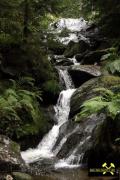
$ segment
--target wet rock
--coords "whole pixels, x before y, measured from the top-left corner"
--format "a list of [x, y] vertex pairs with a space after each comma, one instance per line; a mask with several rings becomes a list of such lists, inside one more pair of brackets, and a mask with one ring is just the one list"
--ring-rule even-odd
[[18, 172], [13, 172], [12, 174], [14, 179], [17, 180], [33, 180], [33, 179], [29, 174]]
[[100, 64], [100, 60], [103, 55], [107, 54], [107, 50], [105, 49], [106, 50], [102, 50], [92, 51], [86, 54], [83, 58], [81, 62], [81, 64]]
[[47, 107], [42, 107], [41, 109], [43, 114], [46, 121], [44, 122], [44, 126], [40, 132], [36, 134], [32, 135], [27, 135], [23, 137], [21, 137], [18, 141], [20, 145], [21, 149], [21, 151], [24, 151], [29, 148], [34, 148], [38, 145], [40, 141], [47, 132], [49, 132], [49, 131], [56, 122], [54, 115], [55, 111], [54, 112], [54, 108], [52, 105]]
[[[115, 140], [119, 137], [120, 131], [120, 114], [118, 114], [118, 115], [114, 120], [114, 122], [110, 117], [106, 117], [106, 119], [97, 126], [96, 127], [93, 132], [92, 135], [92, 139], [93, 145], [88, 153], [88, 166], [92, 168], [93, 167], [101, 167], [101, 163], [102, 164], [105, 162], [109, 164], [111, 163], [111, 162], [115, 164], [115, 167], [119, 167], [120, 161], [120, 144]], [[93, 160], [93, 156], [94, 154], [94, 158]]]
[[[82, 158], [83, 155], [84, 157], [84, 153], [88, 152], [93, 146], [93, 142], [91, 138], [92, 132], [94, 132], [95, 127], [99, 124], [99, 123], [104, 121], [106, 116], [103, 114], [95, 114], [91, 116], [79, 122], [81, 123], [77, 124], [75, 122], [73, 122], [74, 126], [73, 127], [74, 131], [68, 137], [66, 141], [59, 152], [58, 151], [57, 157], [62, 158], [70, 157], [68, 158], [71, 163], [74, 164], [80, 163], [82, 159], [82, 161], [85, 165], [88, 159], [88, 155], [86, 158]], [[76, 126], [74, 125], [76, 124]]]
[[81, 40], [77, 43], [72, 41], [70, 41], [64, 53], [65, 57], [70, 58], [79, 53], [82, 53], [89, 49], [89, 44], [83, 40]]
[[48, 46], [49, 50], [51, 50], [54, 54], [58, 55], [62, 55], [64, 53], [66, 46], [61, 43], [61, 42], [54, 40], [50, 39], [49, 41], [48, 39]]
[[95, 96], [97, 94], [93, 91], [95, 87], [96, 88], [101, 87], [109, 88], [107, 89], [111, 88], [116, 85], [116, 86], [120, 84], [120, 77], [110, 76], [100, 76], [102, 77], [95, 78], [90, 80], [86, 82], [76, 90], [74, 94], [73, 94], [71, 98], [71, 102], [70, 107], [71, 105], [70, 116], [69, 114], [70, 118], [71, 118], [79, 112], [80, 112], [80, 107], [84, 101], [89, 99]]
[[86, 51], [86, 52], [78, 54], [75, 55], [75, 60], [76, 58], [77, 62], [81, 62], [84, 57], [88, 52], [89, 54], [89, 51]]
[[100, 67], [99, 66], [91, 65], [72, 65], [74, 66], [70, 66], [70, 68], [68, 70], [76, 87], [78, 87], [85, 82], [92, 78], [97, 77], [101, 75]]
[[3, 135], [0, 135], [0, 171], [6, 172], [10, 172], [16, 170], [21, 170], [26, 168], [23, 160], [22, 159], [21, 155], [20, 154], [20, 146], [16, 143], [11, 140], [7, 137]]
[[73, 62], [66, 58], [62, 59], [60, 59], [56, 61], [55, 65], [60, 66], [68, 66], [73, 65]]

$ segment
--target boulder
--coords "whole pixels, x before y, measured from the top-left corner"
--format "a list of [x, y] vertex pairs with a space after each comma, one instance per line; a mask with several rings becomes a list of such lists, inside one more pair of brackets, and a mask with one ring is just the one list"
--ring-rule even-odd
[[54, 54], [58, 55], [62, 55], [64, 52], [66, 48], [66, 46], [60, 42], [56, 40], [50, 39], [49, 39], [47, 43], [48, 49], [52, 51]]
[[77, 62], [81, 62], [84, 57], [88, 52], [89, 54], [89, 51], [85, 51], [87, 52], [80, 53], [75, 55], [75, 60], [76, 58]]
[[11, 140], [7, 137], [3, 135], [0, 135], [0, 171], [7, 172], [15, 171], [17, 170], [21, 171], [21, 170], [26, 168], [23, 160], [22, 159], [20, 152], [20, 146], [16, 143]]
[[100, 67], [99, 66], [91, 65], [72, 65], [74, 66], [70, 66], [70, 68], [68, 70], [76, 87], [78, 87], [85, 82], [92, 78], [97, 77], [101, 75]]
[[[90, 151], [85, 153], [88, 154], [88, 166], [92, 168], [96, 167], [100, 168], [102, 164], [106, 162], [107, 164], [114, 163], [114, 164], [116, 168], [119, 167], [120, 161], [120, 143], [119, 139], [120, 129], [120, 114], [118, 114], [118, 115], [114, 120], [109, 117], [106, 118], [103, 122], [99, 123], [99, 124], [94, 130], [92, 134], [92, 143], [93, 141]], [[93, 158], [94, 155], [94, 160]], [[118, 138], [118, 142], [117, 140]]]
[[88, 65], [93, 64], [100, 64], [100, 60], [102, 56], [108, 53], [108, 49], [104, 49], [106, 50], [100, 50], [92, 51], [86, 54], [81, 61], [81, 64], [90, 64]]
[[66, 58], [57, 60], [56, 61], [55, 65], [60, 66], [68, 66], [73, 65], [73, 62]]
[[29, 174], [18, 172], [12, 172], [12, 173], [14, 180], [33, 180], [33, 179]]
[[[99, 123], [104, 121], [106, 117], [105, 114], [101, 113], [102, 114], [95, 114], [88, 117], [81, 121], [80, 122], [79, 124], [74, 121], [69, 120], [69, 124], [67, 128], [66, 135], [66, 140], [63, 145], [59, 152], [58, 151], [57, 157], [61, 159], [68, 157], [72, 157], [73, 155], [72, 164], [80, 163], [81, 158], [81, 154], [82, 155], [87, 152], [92, 148], [93, 144], [93, 142], [91, 138], [90, 138], [96, 127]], [[88, 156], [85, 159], [85, 155], [84, 158], [82, 162], [87, 164]], [[69, 127], [70, 125], [72, 129], [70, 133], [67, 132]]]
[[43, 121], [42, 131], [41, 129], [37, 134], [27, 135], [26, 135], [22, 137], [18, 140], [16, 141], [20, 144], [21, 150], [21, 151], [25, 151], [27, 149], [31, 148], [35, 148], [39, 143], [46, 133], [48, 133], [52, 127], [56, 122], [54, 115], [55, 114], [54, 107], [55, 106], [51, 105], [47, 107], [41, 107], [41, 112], [42, 112], [41, 116], [43, 116], [44, 120], [43, 119], [44, 123]]
[[65, 57], [70, 58], [71, 58], [75, 55], [79, 53], [82, 53], [89, 49], [89, 44], [83, 40], [80, 40], [77, 44], [77, 42], [70, 41], [64, 53]]
[[95, 96], [96, 95], [94, 91], [92, 90], [95, 88], [103, 87], [105, 88], [109, 88], [107, 89], [114, 87], [112, 86], [116, 86], [120, 84], [120, 77], [112, 76], [100, 76], [102, 77], [98, 77], [90, 80], [86, 82], [81, 86], [77, 89], [71, 98], [70, 109], [71, 109], [70, 112], [70, 118], [74, 117], [79, 111], [80, 113], [80, 107], [84, 101], [89, 99]]

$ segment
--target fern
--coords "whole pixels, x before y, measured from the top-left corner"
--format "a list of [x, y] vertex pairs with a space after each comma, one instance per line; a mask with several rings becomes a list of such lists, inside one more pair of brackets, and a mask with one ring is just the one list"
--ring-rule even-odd
[[103, 110], [105, 110], [105, 111], [107, 115], [108, 117], [109, 115], [112, 119], [116, 119], [115, 118], [118, 113], [120, 113], [120, 93], [116, 93], [116, 94], [114, 93], [110, 90], [104, 88], [101, 88], [93, 90], [97, 92], [99, 91], [101, 93], [100, 96], [95, 96], [97, 97], [92, 98], [89, 100], [85, 101], [81, 107], [81, 112], [76, 115], [75, 120], [76, 121], [80, 121], [80, 120], [89, 116], [95, 113], [99, 113]]
[[107, 67], [108, 71], [112, 74], [120, 74], [120, 58], [108, 64]]
[[[31, 133], [38, 131], [40, 127], [40, 119], [41, 121], [40, 112], [41, 114], [40, 109], [38, 101], [38, 97], [41, 101], [41, 91], [36, 89], [35, 91], [30, 91], [23, 89], [21, 89], [19, 85], [14, 80], [10, 80], [12, 83], [12, 87], [5, 90], [1, 96], [0, 94], [0, 120], [1, 118], [0, 130], [2, 133], [5, 133], [11, 137], [14, 133], [18, 137], [20, 137], [22, 135]], [[28, 123], [29, 127], [26, 130], [25, 132], [25, 127], [26, 127]], [[27, 116], [27, 118], [23, 118], [26, 116]], [[32, 129], [31, 131], [30, 133], [30, 129]], [[34, 128], [31, 127], [33, 126]], [[36, 131], [35, 130], [36, 127]]]

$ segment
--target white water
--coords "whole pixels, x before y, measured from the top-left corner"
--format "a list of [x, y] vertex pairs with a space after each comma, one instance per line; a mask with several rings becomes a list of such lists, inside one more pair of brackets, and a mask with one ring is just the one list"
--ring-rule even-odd
[[90, 138], [92, 136], [87, 136], [89, 137], [85, 137], [85, 139], [79, 143], [67, 158], [61, 159], [55, 164], [55, 169], [64, 168], [75, 168], [80, 167], [80, 163], [83, 157], [84, 153], [81, 153], [76, 155], [76, 154], [78, 150], [78, 149], [82, 148], [82, 147], [86, 141], [87, 142]]
[[66, 28], [71, 31], [74, 32], [78, 32], [82, 30], [82, 29], [86, 29], [87, 25], [88, 25], [87, 21], [86, 21], [82, 18], [77, 19], [69, 18], [61, 18], [57, 23], [57, 30], [59, 30], [59, 31], [65, 28]]
[[[53, 33], [57, 35], [56, 37], [56, 41], [57, 40], [66, 45], [71, 41], [78, 42], [80, 41], [78, 40], [83, 40], [89, 43], [89, 42], [88, 38], [84, 37], [83, 35], [79, 33], [82, 30], [86, 30], [88, 26], [88, 22], [86, 21], [82, 18], [77, 19], [71, 18], [62, 18], [55, 23], [50, 24], [50, 28]], [[63, 32], [61, 31], [65, 29], [67, 29], [69, 31], [68, 36], [64, 37], [60, 37], [59, 34], [59, 33]], [[54, 26], [56, 23], [56, 29]]]
[[70, 89], [70, 88], [72, 85], [68, 75], [66, 79], [66, 70], [65, 73], [61, 70], [61, 74], [63, 77], [65, 81], [65, 84], [68, 89], [66, 90], [64, 90], [60, 93], [59, 98], [57, 104], [54, 108], [55, 108], [55, 116], [57, 120], [57, 125], [54, 125], [52, 129], [50, 130], [48, 134], [45, 135], [45, 136], [39, 144], [35, 149], [28, 149], [27, 151], [21, 152], [21, 155], [23, 159], [24, 159], [26, 163], [31, 163], [36, 161], [42, 158], [51, 158], [55, 156], [55, 155], [52, 151], [53, 148], [59, 136], [59, 132], [60, 128], [68, 119], [70, 108], [70, 99], [75, 90], [76, 89]]
[[80, 65], [80, 63], [78, 63], [75, 57], [75, 55], [73, 58], [69, 58], [70, 61], [73, 62], [74, 65]]
[[[57, 146], [56, 147], [56, 143], [59, 137], [60, 133], [60, 128], [62, 128], [62, 125], [68, 121], [69, 114], [70, 108], [70, 101], [71, 97], [75, 90], [72, 81], [71, 77], [70, 77], [68, 72], [66, 68], [60, 69], [59, 67], [59, 71], [60, 79], [64, 82], [66, 89], [61, 92], [58, 99], [57, 104], [54, 108], [55, 110], [55, 117], [57, 121], [57, 125], [56, 123], [52, 128], [43, 138], [36, 148], [32, 149], [28, 149], [27, 151], [21, 152], [21, 155], [25, 162], [29, 164], [30, 163], [38, 161], [38, 160], [47, 158], [47, 159], [51, 158], [56, 157], [57, 154], [61, 149], [64, 144], [67, 140], [67, 139], [72, 133], [76, 132], [76, 129], [64, 136], [61, 140]], [[87, 27], [87, 23], [83, 18], [77, 19], [65, 19], [63, 18], [57, 22], [57, 27], [56, 31], [57, 33], [61, 32], [64, 28], [66, 28], [72, 32], [69, 33], [69, 37], [67, 37], [59, 39], [62, 43], [66, 44], [71, 40], [78, 42], [79, 38], [84, 38], [82, 35], [78, 37], [78, 32], [79, 32], [83, 29], [84, 31]], [[65, 158], [60, 160], [55, 164], [55, 168], [67, 167], [68, 168], [75, 168], [79, 166], [80, 166], [79, 163], [83, 155], [81, 154], [76, 156], [77, 149], [85, 142], [84, 140], [78, 145], [76, 145], [75, 149], [74, 149], [70, 152], [69, 156]], [[74, 58], [70, 58], [68, 59], [74, 63], [74, 65], [78, 65], [77, 60], [76, 62], [75, 56]], [[54, 56], [58, 59], [62, 57], [63, 56]], [[74, 159], [76, 162], [75, 166], [74, 164]], [[53, 29], [53, 34], [55, 31], [55, 29]]]
[[64, 70], [60, 69], [59, 70], [59, 75], [61, 80], [64, 81], [66, 88], [67, 89], [74, 89], [74, 85], [73, 85], [71, 77], [70, 77], [68, 72], [67, 69], [62, 69]]

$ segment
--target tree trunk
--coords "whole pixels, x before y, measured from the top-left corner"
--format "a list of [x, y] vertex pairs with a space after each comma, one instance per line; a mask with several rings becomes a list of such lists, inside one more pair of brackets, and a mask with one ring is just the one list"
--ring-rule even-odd
[[24, 3], [24, 24], [23, 35], [24, 39], [27, 39], [29, 32], [28, 26], [29, 24], [29, 0], [25, 0]]

